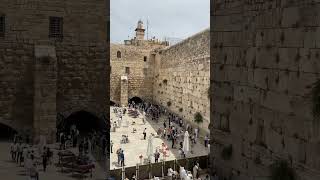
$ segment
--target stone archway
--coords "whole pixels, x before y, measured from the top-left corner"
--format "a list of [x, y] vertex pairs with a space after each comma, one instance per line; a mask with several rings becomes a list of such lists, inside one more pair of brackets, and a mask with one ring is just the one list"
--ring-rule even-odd
[[135, 96], [131, 98], [127, 101], [130, 103], [134, 102], [135, 104], [139, 104], [143, 103], [143, 100], [139, 97]]
[[81, 132], [79, 133], [89, 133], [95, 131], [102, 132], [106, 132], [107, 130], [107, 122], [105, 122], [105, 120], [98, 117], [94, 114], [87, 111], [81, 110], [72, 113], [62, 121], [59, 127], [62, 131], [68, 131], [71, 127], [72, 125], [76, 125], [77, 129]]
[[113, 102], [115, 101], [110, 100], [110, 106], [114, 106], [118, 103]]
[[8, 140], [13, 138], [14, 134], [18, 133], [18, 131], [12, 127], [8, 125], [1, 123], [0, 124], [0, 140]]

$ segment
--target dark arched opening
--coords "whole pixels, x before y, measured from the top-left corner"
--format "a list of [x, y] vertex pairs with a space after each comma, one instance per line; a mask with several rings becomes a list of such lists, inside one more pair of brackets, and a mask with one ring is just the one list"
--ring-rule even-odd
[[17, 132], [16, 130], [4, 124], [0, 123], [0, 140], [8, 140], [13, 138], [14, 134], [18, 133]]
[[134, 96], [136, 97], [133, 97], [129, 99], [129, 103], [135, 102], [133, 103], [138, 104], [144, 103], [143, 102], [143, 100], [141, 98]]
[[115, 102], [110, 100], [110, 106], [115, 106], [117, 104]]
[[98, 118], [98, 117], [91, 113], [86, 111], [79, 111], [71, 114], [70, 116], [63, 120], [62, 127], [61, 125], [61, 130], [68, 133], [74, 124], [81, 134], [86, 134], [94, 132], [107, 132], [107, 122], [103, 119]]

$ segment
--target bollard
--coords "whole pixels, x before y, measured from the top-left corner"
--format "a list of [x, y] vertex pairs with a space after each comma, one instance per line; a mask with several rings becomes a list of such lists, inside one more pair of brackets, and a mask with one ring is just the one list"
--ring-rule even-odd
[[164, 165], [165, 162], [163, 160], [162, 165], [162, 178], [164, 178], [164, 167], [165, 163]]
[[138, 180], [139, 178], [139, 164], [136, 164], [136, 179]]
[[122, 170], [122, 180], [126, 179], [125, 178], [125, 167], [123, 165]]

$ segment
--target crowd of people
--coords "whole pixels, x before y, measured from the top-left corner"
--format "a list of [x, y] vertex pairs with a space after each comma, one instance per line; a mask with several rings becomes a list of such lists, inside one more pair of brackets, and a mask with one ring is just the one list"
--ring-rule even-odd
[[[168, 111], [165, 107], [149, 103], [144, 102], [136, 104], [134, 102], [130, 102], [127, 109], [127, 107], [121, 107], [117, 104], [113, 109], [113, 111], [116, 115], [116, 120], [112, 119], [110, 123], [113, 124], [114, 132], [115, 132], [117, 127], [121, 127], [121, 124], [126, 121], [124, 117], [125, 113], [129, 111], [137, 110], [142, 116], [140, 116], [144, 125], [146, 120], [146, 119], [159, 123], [160, 118], [165, 117], [164, 121], [161, 121], [161, 126], [157, 131], [157, 136], [165, 140], [171, 142], [171, 149], [179, 149], [179, 152], [182, 158], [186, 158], [186, 154], [183, 150], [183, 145], [184, 137], [186, 130], [190, 134], [189, 138], [191, 146], [191, 154], [192, 152], [192, 147], [197, 144], [201, 145], [203, 144], [206, 148], [210, 148], [210, 140], [207, 134], [201, 144], [200, 141], [200, 136], [199, 138], [200, 130], [198, 127], [194, 127], [185, 121], [177, 115]], [[125, 166], [124, 149], [120, 148], [116, 149], [117, 158], [117, 162], [118, 166]], [[156, 148], [153, 156], [154, 158], [154, 162], [159, 162], [160, 154], [159, 149]], [[146, 140], [149, 135], [147, 132], [147, 128], [143, 128], [142, 132], [142, 140]], [[196, 171], [194, 168], [194, 175], [198, 176], [196, 172], [198, 172], [199, 165], [195, 165]], [[111, 140], [110, 147], [112, 153], [113, 143]], [[133, 127], [132, 133], [136, 133], [138, 131]], [[136, 120], [133, 120], [132, 125], [136, 125]], [[153, 136], [152, 132], [149, 136]], [[135, 175], [131, 178], [134, 179]]]
[[10, 149], [11, 159], [19, 165], [19, 166], [24, 167], [27, 176], [28, 176], [32, 179], [39, 180], [39, 173], [38, 166], [41, 165], [44, 172], [46, 172], [47, 166], [48, 165], [52, 163], [52, 159], [53, 153], [48, 146], [37, 146], [31, 145], [29, 141], [27, 139], [23, 139], [22, 136], [15, 134], [13, 139], [13, 143], [11, 144]]

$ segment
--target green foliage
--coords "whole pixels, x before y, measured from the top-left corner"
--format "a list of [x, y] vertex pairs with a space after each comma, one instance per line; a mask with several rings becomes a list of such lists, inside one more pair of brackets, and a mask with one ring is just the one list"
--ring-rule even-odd
[[222, 149], [221, 156], [224, 160], [228, 160], [231, 159], [233, 151], [233, 149], [232, 145], [229, 145], [227, 146]]
[[171, 107], [171, 102], [169, 100], [167, 103], [168, 108], [170, 105]]
[[199, 124], [200, 123], [204, 122], [203, 121], [203, 118], [201, 114], [202, 113], [196, 112], [198, 113], [195, 113], [194, 117], [194, 121]]
[[315, 84], [314, 88], [313, 86], [312, 95], [312, 107], [313, 105], [312, 109], [313, 115], [315, 119], [319, 119], [320, 117], [320, 78]]
[[271, 180], [296, 180], [296, 176], [294, 171], [292, 167], [290, 167], [287, 161], [283, 160], [277, 160], [279, 161], [275, 161], [271, 166]]

